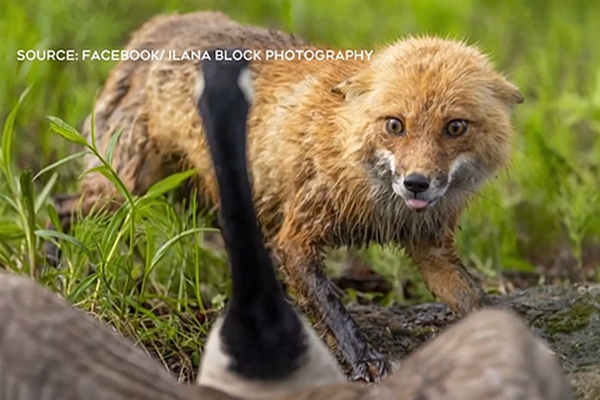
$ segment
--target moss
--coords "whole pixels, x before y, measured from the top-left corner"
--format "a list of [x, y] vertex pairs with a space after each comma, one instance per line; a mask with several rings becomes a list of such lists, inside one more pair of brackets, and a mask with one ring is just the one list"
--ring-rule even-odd
[[575, 398], [584, 400], [591, 399], [600, 399], [600, 385], [598, 384], [600, 381], [600, 367], [596, 366], [587, 366], [582, 368], [578, 368], [568, 374], [574, 389]]
[[598, 310], [595, 306], [586, 302], [579, 302], [569, 309], [558, 312], [546, 318], [546, 327], [549, 335], [553, 335], [557, 333], [567, 334], [579, 331], [587, 326], [591, 316]]
[[440, 329], [440, 327], [427, 325], [425, 326], [416, 326], [409, 328], [409, 332], [412, 337], [421, 338], [427, 340], [433, 336], [438, 334], [444, 329]]

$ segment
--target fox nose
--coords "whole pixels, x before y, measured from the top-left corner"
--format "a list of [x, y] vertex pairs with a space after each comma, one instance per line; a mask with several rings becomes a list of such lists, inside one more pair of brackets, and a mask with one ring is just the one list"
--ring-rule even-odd
[[420, 174], [416, 173], [412, 173], [406, 177], [403, 182], [404, 187], [415, 194], [421, 193], [429, 189], [430, 185], [430, 182], [428, 178]]

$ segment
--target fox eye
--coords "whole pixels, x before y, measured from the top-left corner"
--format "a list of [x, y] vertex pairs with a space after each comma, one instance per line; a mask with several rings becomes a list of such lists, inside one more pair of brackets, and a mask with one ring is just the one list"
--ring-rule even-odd
[[401, 135], [403, 134], [405, 129], [402, 121], [396, 118], [387, 118], [385, 122], [385, 128], [387, 132], [388, 133], [394, 135]]
[[448, 123], [445, 128], [445, 134], [451, 137], [457, 137], [462, 135], [466, 133], [468, 126], [468, 122], [464, 120], [456, 119], [458, 120], [453, 120]]

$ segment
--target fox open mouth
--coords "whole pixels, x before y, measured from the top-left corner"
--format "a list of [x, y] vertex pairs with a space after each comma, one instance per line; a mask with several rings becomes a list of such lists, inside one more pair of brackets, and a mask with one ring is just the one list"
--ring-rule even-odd
[[418, 212], [422, 212], [430, 209], [434, 207], [443, 196], [446, 193], [430, 193], [426, 196], [416, 196], [412, 193], [408, 193], [405, 191], [400, 191], [400, 193], [396, 192], [402, 199], [407, 208], [413, 211]]
[[447, 190], [447, 186], [441, 187], [437, 186], [429, 189], [425, 192], [416, 194], [407, 190], [400, 179], [397, 179], [392, 182], [392, 190], [399, 196], [400, 196], [408, 208], [417, 212], [421, 212], [431, 208], [443, 197]]
[[424, 210], [428, 207], [434, 202], [430, 201], [413, 198], [411, 199], [406, 199], [405, 201], [409, 208], [414, 209], [412, 210], [420, 211]]

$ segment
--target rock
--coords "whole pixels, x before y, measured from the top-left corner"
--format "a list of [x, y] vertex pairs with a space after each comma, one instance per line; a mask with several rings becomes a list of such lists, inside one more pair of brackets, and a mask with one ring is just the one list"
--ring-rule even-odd
[[[523, 317], [537, 335], [547, 341], [551, 349], [556, 353], [569, 377], [577, 398], [584, 400], [600, 400], [600, 285], [576, 286], [542, 286], [519, 291], [507, 296], [498, 296], [493, 299], [499, 306], [511, 308]], [[368, 339], [385, 354], [394, 359], [402, 359], [425, 341], [431, 339], [456, 319], [445, 305], [438, 303], [427, 303], [408, 307], [396, 306], [389, 308], [383, 308], [375, 306], [352, 306], [350, 312], [363, 329]]]

